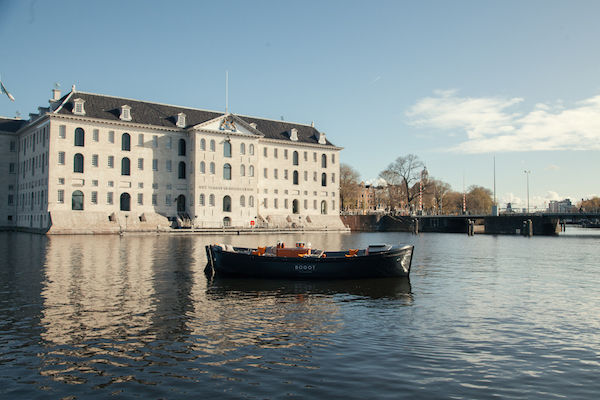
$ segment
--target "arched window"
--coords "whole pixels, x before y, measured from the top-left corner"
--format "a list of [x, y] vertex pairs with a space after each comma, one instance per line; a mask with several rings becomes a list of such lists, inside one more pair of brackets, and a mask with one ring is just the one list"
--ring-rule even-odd
[[224, 217], [223, 220], [223, 226], [226, 227], [230, 227], [231, 225], [231, 218], [229, 217]]
[[184, 162], [179, 162], [178, 167], [178, 178], [181, 179], [186, 179], [186, 163]]
[[245, 143], [241, 143], [240, 146], [240, 154], [242, 154], [242, 155], [246, 153], [246, 150]]
[[81, 128], [76, 128], [75, 130], [74, 141], [74, 145], [77, 146], [84, 146], [84, 142], [85, 140], [84, 135], [84, 130]]
[[74, 156], [73, 172], [78, 173], [83, 173], [84, 171], [84, 157], [81, 153], [76, 153]]
[[254, 207], [254, 198], [253, 196], [249, 196], [248, 203], [249, 207]]
[[298, 171], [294, 170], [293, 173], [293, 183], [294, 185], [298, 185], [299, 183]]
[[186, 143], [185, 139], [179, 139], [178, 144], [178, 155], [181, 156], [185, 156], [186, 154]]
[[225, 140], [223, 150], [223, 155], [228, 158], [232, 157], [232, 148], [231, 143], [229, 140]]
[[293, 214], [298, 214], [299, 212], [299, 201], [296, 199], [294, 199], [292, 203], [292, 210]]
[[249, 146], [249, 153], [250, 155], [254, 155], [254, 146], [255, 145], [251, 144]]
[[325, 200], [324, 199], [321, 203], [321, 214], [325, 215], [326, 213], [327, 215], [327, 205]]
[[82, 191], [78, 190], [77, 190], [72, 193], [72, 210], [83, 210], [84, 208], [84, 195]]
[[214, 194], [210, 194], [209, 199], [209, 206], [213, 206], [214, 208], [215, 204], [215, 198]]
[[213, 162], [211, 162], [209, 168], [210, 175], [211, 174], [215, 174], [215, 163]]
[[131, 209], [130, 205], [131, 201], [131, 196], [127, 193], [122, 193], [120, 197], [120, 210], [123, 211], [130, 211]]
[[199, 167], [201, 175], [202, 174], [206, 173], [205, 172], [205, 162], [203, 161], [200, 162], [200, 167]]
[[231, 165], [227, 163], [223, 165], [223, 179], [226, 180], [231, 180], [232, 171], [231, 169]]
[[251, 165], [249, 167], [249, 176], [252, 177], [254, 176], [254, 167], [255, 166]]
[[121, 163], [121, 175], [124, 176], [129, 176], [130, 174], [130, 159], [126, 157], [123, 157]]
[[293, 165], [299, 165], [299, 158], [298, 153], [299, 152], [295, 151], [293, 153]]
[[245, 166], [243, 163], [240, 167], [240, 176], [243, 176], [241, 177], [245, 176]]
[[326, 186], [327, 184], [327, 177], [326, 173], [322, 173], [321, 180], [321, 184], [322, 186]]
[[204, 194], [200, 194], [199, 199], [199, 205], [201, 206], [205, 206], [205, 196]]
[[325, 154], [322, 154], [321, 159], [321, 166], [322, 168], [326, 168], [327, 166], [327, 158]]
[[240, 205], [241, 207], [245, 207], [245, 196], [243, 195], [241, 195], [240, 200]]
[[130, 143], [131, 139], [129, 134], [128, 133], [124, 133], [122, 136], [122, 146], [121, 146], [123, 151], [130, 151], [131, 144]]
[[206, 149], [206, 141], [203, 137], [200, 141], [200, 150], [205, 151]]
[[226, 212], [231, 212], [231, 205], [232, 207], [231, 201], [231, 197], [227, 195], [223, 197], [223, 211]]
[[215, 142], [216, 141], [212, 140], [210, 142], [210, 151], [214, 152], [216, 148], [215, 146]]

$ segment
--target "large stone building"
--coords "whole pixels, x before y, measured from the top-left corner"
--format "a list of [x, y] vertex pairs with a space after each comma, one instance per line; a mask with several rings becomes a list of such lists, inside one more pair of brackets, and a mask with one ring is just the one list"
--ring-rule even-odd
[[161, 104], [75, 91], [75, 87], [63, 97], [54, 89], [49, 107], [42, 107], [27, 120], [0, 118], [0, 196], [0, 226], [47, 231], [51, 233], [166, 230], [176, 227], [213, 228], [226, 227], [257, 227], [323, 229], [344, 229], [339, 217], [339, 148], [326, 139], [325, 134], [308, 125]]

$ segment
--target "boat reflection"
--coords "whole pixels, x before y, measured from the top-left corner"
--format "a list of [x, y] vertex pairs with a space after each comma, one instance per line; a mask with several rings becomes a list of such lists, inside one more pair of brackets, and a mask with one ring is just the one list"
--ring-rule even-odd
[[412, 296], [410, 279], [406, 277], [379, 279], [339, 280], [287, 280], [265, 279], [248, 279], [215, 277], [207, 282], [207, 298], [212, 299], [235, 296], [262, 296], [266, 295], [273, 296], [328, 296], [347, 295], [372, 299], [402, 299], [412, 303]]

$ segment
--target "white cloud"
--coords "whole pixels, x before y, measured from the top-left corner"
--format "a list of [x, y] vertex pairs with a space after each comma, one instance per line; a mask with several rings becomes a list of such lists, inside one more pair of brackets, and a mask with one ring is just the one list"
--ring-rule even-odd
[[555, 105], [539, 103], [535, 105], [531, 111], [524, 113], [512, 110], [524, 100], [517, 97], [512, 98], [486, 97], [479, 98], [459, 97], [457, 90], [434, 91], [435, 96], [421, 99], [406, 112], [410, 125], [421, 128], [430, 128], [449, 131], [451, 135], [462, 132], [467, 135], [463, 141], [449, 150], [451, 151], [469, 153], [507, 152], [518, 151], [589, 150], [600, 150], [600, 95], [579, 102], [567, 109], [560, 101]]

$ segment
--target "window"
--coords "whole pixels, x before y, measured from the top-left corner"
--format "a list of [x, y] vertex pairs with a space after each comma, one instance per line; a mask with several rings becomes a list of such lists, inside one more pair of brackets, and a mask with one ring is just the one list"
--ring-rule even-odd
[[15, 164], [16, 163], [12, 162], [10, 163], [9, 164], [9, 173], [11, 174], [15, 174]]
[[299, 183], [298, 171], [294, 170], [293, 173], [293, 183], [294, 185], [298, 185]]
[[110, 143], [114, 143], [115, 141], [115, 132], [113, 131], [109, 131], [108, 136], [109, 141]]
[[92, 191], [91, 194], [91, 203], [93, 204], [97, 204], [97, 198], [98, 192], [96, 191]]
[[158, 159], [153, 159], [152, 162], [152, 170], [154, 171], [158, 171]]
[[335, 175], [333, 172], [331, 175], [331, 182], [334, 183], [335, 183]]
[[232, 147], [230, 141], [226, 140], [224, 143], [223, 152], [223, 156], [229, 158], [233, 157], [232, 156]]
[[58, 184], [60, 185], [64, 185], [65, 183], [65, 179], [64, 177], [60, 177], [59, 179], [58, 177]]
[[158, 136], [154, 135], [152, 139], [152, 143], [154, 148], [157, 148], [158, 146]]
[[172, 170], [172, 164], [171, 160], [166, 160], [166, 170], [167, 172], [171, 172]]
[[63, 189], [59, 189], [57, 195], [57, 202], [62, 204], [63, 202], [64, 204], [64, 191]]
[[126, 157], [123, 157], [121, 163], [121, 175], [124, 176], [130, 176], [130, 159]]
[[317, 153], [315, 152], [313, 152], [313, 161], [316, 162], [317, 160]]
[[61, 152], [63, 151], [59, 152], [58, 153], [58, 164], [63, 165], [65, 165], [65, 152]]
[[209, 206], [213, 206], [214, 208], [215, 204], [215, 198], [214, 194], [210, 194], [209, 199]]
[[286, 168], [284, 171], [284, 179], [287, 180], [288, 180], [288, 171]]
[[327, 205], [325, 200], [324, 199], [321, 203], [321, 214], [325, 215], [326, 213], [327, 215]]
[[108, 187], [114, 187], [114, 181], [108, 181], [107, 183]]
[[131, 196], [127, 193], [122, 193], [120, 197], [120, 210], [123, 211], [130, 211], [131, 209], [130, 203], [131, 201]]
[[273, 206], [276, 210], [278, 207], [278, 199], [276, 198], [274, 200], [274, 204]]
[[264, 168], [264, 178], [267, 179], [268, 177], [268, 169], [266, 168]]
[[13, 139], [13, 141], [10, 141], [10, 152], [16, 152], [16, 143]]
[[107, 192], [107, 203], [108, 205], [112, 205], [113, 203], [113, 192]]
[[179, 162], [178, 167], [178, 178], [181, 179], [186, 179], [186, 163], [184, 162]]
[[205, 151], [206, 149], [206, 141], [205, 139], [201, 139], [200, 142], [200, 149], [201, 151]]
[[322, 173], [321, 180], [321, 186], [326, 186], [327, 184], [327, 180], [326, 173]]
[[292, 202], [292, 213], [294, 214], [298, 214], [299, 212], [299, 201], [296, 199], [295, 198]]
[[138, 146], [144, 146], [144, 134], [138, 134]]
[[166, 206], [171, 205], [171, 194], [166, 194], [165, 199], [165, 204], [168, 205]]
[[138, 193], [137, 196], [137, 201], [138, 205], [143, 205], [143, 193]]
[[304, 161], [307, 161], [308, 159], [308, 154], [305, 150], [303, 154]]
[[63, 139], [66, 138], [66, 126], [64, 125], [60, 125], [59, 128], [59, 138]]
[[255, 145], [251, 144], [249, 146], [249, 153], [250, 155], [254, 155], [254, 146]]
[[299, 160], [298, 153], [299, 152], [295, 151], [293, 153], [293, 165], [297, 166], [298, 164], [299, 166]]
[[144, 185], [144, 183], [142, 182], [138, 182], [138, 188], [143, 189]]
[[178, 144], [178, 155], [181, 156], [185, 156], [186, 154], [186, 143], [185, 139], [179, 139]]
[[248, 203], [249, 207], [254, 207], [254, 198], [253, 196], [249, 196]]
[[313, 181], [315, 181], [316, 183], [317, 179], [317, 173], [316, 170], [313, 174]]
[[278, 149], [276, 148], [273, 150], [274, 154], [274, 158], [278, 158]]
[[83, 210], [84, 208], [84, 196], [83, 192], [77, 190], [72, 193], [72, 210]]
[[199, 170], [201, 174], [205, 174], [205, 162], [203, 161], [201, 161], [199, 166]]
[[124, 133], [122, 136], [122, 140], [121, 147], [122, 151], [130, 151], [131, 145], [130, 141], [131, 141], [130, 135], [128, 133]]
[[223, 211], [226, 212], [231, 212], [232, 206], [231, 201], [231, 197], [227, 195], [223, 197]]
[[14, 196], [13, 194], [9, 194], [8, 197], [8, 205], [13, 205], [14, 203]]
[[131, 107], [127, 105], [123, 105], [122, 104], [121, 109], [120, 119], [126, 121], [131, 121]]
[[92, 180], [92, 186], [97, 187], [98, 187], [98, 180]]
[[304, 209], [308, 209], [308, 201], [306, 198], [304, 201]]
[[98, 142], [99, 140], [99, 131], [98, 129], [94, 129], [93, 132], [93, 140], [94, 142]]
[[241, 177], [245, 176], [245, 166], [243, 163], [240, 167], [240, 176], [243, 176]]
[[289, 206], [288, 199], [286, 199], [288, 198], [284, 199], [284, 209], [286, 209], [287, 210]]
[[304, 171], [304, 181], [308, 181], [308, 171]]
[[249, 168], [249, 175], [250, 177], [254, 177], [254, 166], [250, 165]]
[[284, 149], [284, 159], [286, 159], [287, 161], [288, 157], [288, 150], [286, 149]]
[[212, 140], [210, 142], [210, 151], [213, 152], [217, 149], [216, 148], [215, 142], [216, 141]]
[[205, 196], [204, 194], [200, 194], [199, 199], [199, 205], [201, 206], [205, 206]]
[[138, 170], [143, 170], [144, 168], [144, 159], [142, 158], [138, 158]]
[[322, 154], [321, 159], [321, 166], [322, 168], [326, 168], [327, 166], [327, 158], [325, 154]]
[[269, 199], [265, 198], [263, 200], [263, 205], [265, 209], [268, 208], [268, 200]]
[[223, 165], [223, 179], [226, 180], [231, 180], [232, 171], [231, 169], [231, 165], [227, 163]]
[[152, 194], [152, 205], [155, 206], [157, 205], [157, 194]]
[[278, 169], [274, 169], [274, 179], [278, 179]]
[[265, 148], [263, 148], [263, 155], [266, 159], [268, 156], [268, 150], [265, 146]]
[[74, 108], [73, 113], [77, 115], [85, 115], [84, 104], [84, 100], [79, 98], [78, 98], [74, 100]]
[[240, 146], [240, 154], [244, 155], [246, 152], [246, 150], [245, 143], [241, 143]]
[[83, 173], [84, 171], [84, 158], [82, 154], [78, 153], [74, 155], [74, 161], [73, 172], [78, 173]]
[[245, 207], [245, 196], [243, 195], [241, 195], [240, 200], [240, 205], [241, 207]]
[[331, 156], [331, 160], [332, 164], [335, 164], [335, 154], [332, 154]]
[[209, 170], [210, 174], [214, 175], [215, 173], [215, 163], [213, 162], [211, 162], [209, 166]]

